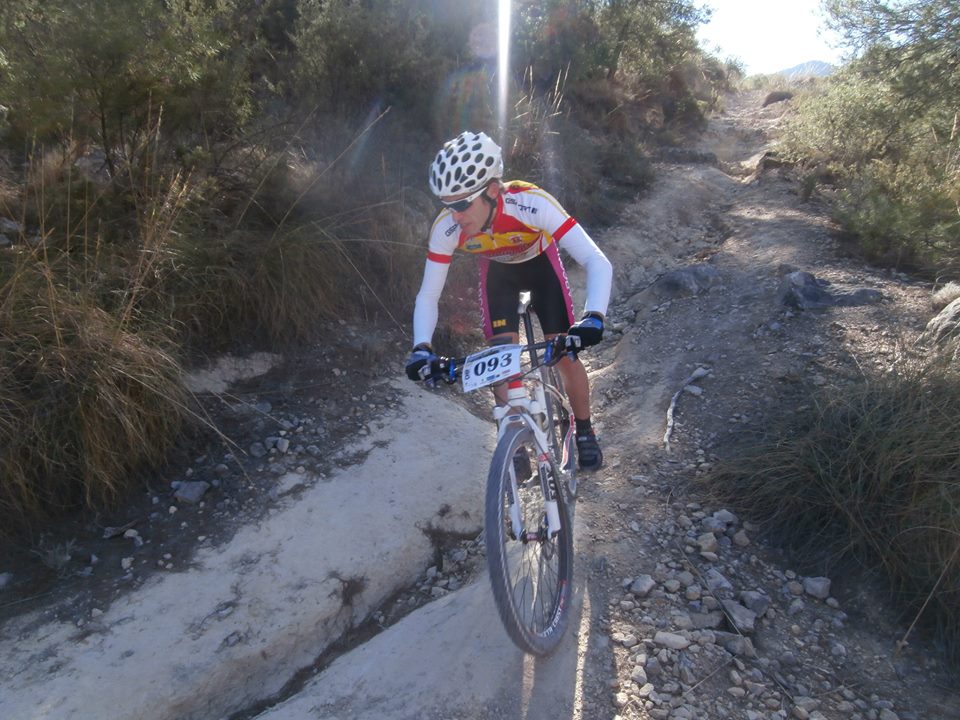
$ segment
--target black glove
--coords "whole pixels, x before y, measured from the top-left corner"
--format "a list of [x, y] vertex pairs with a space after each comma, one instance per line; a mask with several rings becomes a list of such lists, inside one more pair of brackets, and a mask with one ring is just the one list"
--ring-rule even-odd
[[421, 345], [415, 346], [406, 363], [405, 368], [408, 378], [414, 381], [419, 381], [424, 380], [430, 375], [431, 369], [431, 365], [439, 359], [433, 352], [429, 345]]
[[598, 344], [602, 340], [603, 330], [603, 318], [597, 313], [590, 312], [584, 315], [582, 319], [571, 326], [567, 333], [569, 335], [578, 337], [580, 340], [581, 347], [587, 347]]

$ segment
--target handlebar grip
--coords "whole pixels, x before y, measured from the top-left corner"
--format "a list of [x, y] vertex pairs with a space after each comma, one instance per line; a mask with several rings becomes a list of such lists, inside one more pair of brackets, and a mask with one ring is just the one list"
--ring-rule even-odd
[[543, 361], [546, 364], [551, 365], [560, 361], [565, 355], [570, 357], [575, 361], [581, 346], [581, 341], [579, 337], [572, 335], [557, 335], [545, 349]]
[[456, 380], [457, 361], [455, 358], [443, 357], [438, 357], [430, 363], [422, 367], [420, 371], [421, 380], [429, 387], [435, 387], [438, 380], [443, 380], [448, 384], [453, 384]]

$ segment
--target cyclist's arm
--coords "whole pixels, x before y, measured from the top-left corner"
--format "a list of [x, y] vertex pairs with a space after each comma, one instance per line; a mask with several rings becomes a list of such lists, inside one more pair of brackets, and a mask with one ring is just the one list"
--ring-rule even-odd
[[605, 316], [608, 307], [612, 286], [613, 271], [611, 263], [602, 251], [579, 224], [574, 224], [558, 241], [558, 247], [566, 252], [587, 271], [585, 312], [595, 312]]
[[606, 314], [612, 287], [612, 267], [605, 255], [575, 219], [569, 215], [554, 197], [539, 187], [515, 183], [516, 189], [507, 193], [524, 199], [522, 205], [516, 205], [516, 216], [530, 227], [539, 227], [549, 232], [559, 247], [565, 251], [586, 270], [587, 278], [586, 300], [584, 311]]
[[439, 311], [439, 300], [448, 274], [450, 258], [448, 256], [446, 261], [436, 260], [431, 257], [426, 260], [421, 286], [416, 298], [413, 321], [413, 342], [414, 346], [424, 343], [430, 344], [438, 321]]
[[450, 212], [445, 210], [440, 213], [434, 221], [429, 235], [428, 250], [421, 286], [416, 298], [413, 321], [413, 347], [422, 344], [430, 345], [439, 318], [439, 301], [444, 287], [452, 257], [458, 243], [459, 229]]

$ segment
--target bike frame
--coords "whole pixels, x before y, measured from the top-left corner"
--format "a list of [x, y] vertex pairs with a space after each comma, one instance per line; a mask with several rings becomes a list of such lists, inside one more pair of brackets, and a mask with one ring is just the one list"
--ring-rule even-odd
[[[538, 452], [537, 465], [545, 506], [549, 534], [553, 538], [560, 530], [560, 521], [556, 495], [559, 490], [554, 481], [559, 475], [561, 467], [553, 467], [553, 473], [545, 471], [553, 462], [546, 428], [552, 419], [547, 415], [546, 390], [547, 386], [559, 402], [565, 402], [560, 393], [549, 384], [533, 340], [533, 325], [529, 310], [530, 294], [525, 292], [521, 296], [518, 312], [523, 320], [532, 367], [539, 370], [538, 378], [533, 384], [532, 398], [521, 377], [508, 380], [507, 404], [493, 408], [493, 415], [498, 427], [498, 442], [511, 425], [522, 424], [531, 429]], [[514, 500], [511, 506], [511, 520], [515, 537], [520, 537], [523, 531], [517, 499], [517, 478], [511, 469], [511, 490]]]

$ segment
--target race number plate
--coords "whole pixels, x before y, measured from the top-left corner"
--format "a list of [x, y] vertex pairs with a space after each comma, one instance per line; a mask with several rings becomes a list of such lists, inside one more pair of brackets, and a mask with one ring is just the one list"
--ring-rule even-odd
[[471, 355], [466, 358], [462, 374], [463, 389], [468, 392], [498, 382], [521, 372], [520, 358], [521, 354], [521, 349], [519, 345], [503, 345], [489, 348], [485, 350]]

